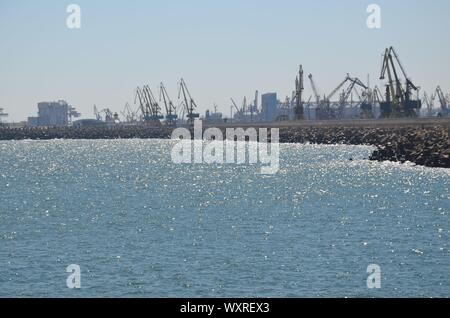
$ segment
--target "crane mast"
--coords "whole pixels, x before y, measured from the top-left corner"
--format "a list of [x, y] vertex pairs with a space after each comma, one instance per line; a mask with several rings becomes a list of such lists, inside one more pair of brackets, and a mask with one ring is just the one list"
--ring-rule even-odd
[[295, 116], [296, 120], [303, 120], [304, 118], [304, 107], [303, 103], [302, 96], [304, 89], [304, 74], [302, 65], [300, 65], [299, 69], [299, 73], [297, 77], [296, 76], [295, 87], [295, 94], [296, 104], [294, 112], [295, 112]]

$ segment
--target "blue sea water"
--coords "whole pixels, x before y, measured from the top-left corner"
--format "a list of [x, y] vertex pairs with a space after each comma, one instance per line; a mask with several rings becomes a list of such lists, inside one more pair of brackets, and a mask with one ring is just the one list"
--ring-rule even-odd
[[[450, 297], [450, 170], [365, 161], [372, 151], [372, 147], [356, 146], [281, 145], [280, 171], [274, 175], [261, 175], [259, 165], [178, 165], [171, 162], [171, 141], [149, 140], [77, 141], [0, 141], [0, 297], [354, 297]], [[73, 290], [66, 287], [66, 266], [77, 263], [81, 269], [81, 289]], [[381, 269], [381, 289], [367, 289], [368, 264], [378, 264]]]

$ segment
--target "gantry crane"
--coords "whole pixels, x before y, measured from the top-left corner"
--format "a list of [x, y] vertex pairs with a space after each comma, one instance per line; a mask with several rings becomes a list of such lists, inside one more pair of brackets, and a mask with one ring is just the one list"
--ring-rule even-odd
[[[416, 110], [421, 108], [421, 102], [418, 100], [412, 100], [411, 97], [412, 90], [418, 91], [418, 87], [413, 84], [409, 78], [396, 52], [393, 47], [390, 47], [385, 50], [381, 72], [380, 79], [384, 80], [387, 73], [388, 79], [388, 83], [386, 87], [386, 101], [380, 104], [380, 107], [382, 112], [381, 117], [417, 117]], [[396, 61], [405, 79], [405, 89], [402, 85], [394, 62]]]
[[[357, 78], [352, 78], [348, 73], [343, 82], [328, 96], [327, 101], [329, 102], [330, 98], [340, 89], [347, 83], [349, 83], [348, 87], [344, 90], [340, 96], [340, 99], [338, 105], [338, 116], [343, 118], [345, 106], [347, 104], [348, 100], [354, 92], [357, 96], [363, 112], [362, 117], [370, 117], [370, 113], [372, 109], [371, 105], [370, 105], [363, 100], [357, 89], [358, 86], [366, 90], [369, 88]], [[353, 103], [352, 101], [351, 107]]]
[[153, 123], [160, 124], [160, 120], [164, 118], [164, 117], [161, 113], [161, 109], [158, 103], [155, 98], [154, 94], [151, 90], [149, 85], [145, 85], [144, 84], [143, 89], [144, 96], [149, 106], [150, 114], [150, 121]]
[[441, 108], [439, 113], [438, 116], [440, 117], [444, 117], [449, 115], [450, 114], [448, 106], [448, 101], [447, 101], [443, 92], [440, 86], [437, 86], [436, 91], [436, 96], [438, 97], [440, 104]]
[[137, 115], [137, 111], [133, 111], [129, 103], [127, 102], [125, 106], [123, 111], [121, 111], [122, 116], [125, 118], [125, 122], [129, 123], [133, 123], [138, 121]]
[[144, 94], [141, 88], [137, 86], [136, 90], [134, 103], [135, 105], [138, 100], [139, 102], [139, 107], [141, 111], [142, 117], [142, 118], [145, 122], [150, 121], [151, 114], [149, 105], [147, 104], [145, 99]]
[[176, 109], [169, 96], [165, 87], [163, 83], [161, 81], [160, 86], [160, 95], [159, 97], [160, 101], [163, 100], [165, 106], [166, 112], [166, 124], [170, 126], [172, 126], [176, 125], [177, 119], [178, 117], [176, 113]]
[[328, 119], [330, 119], [334, 117], [334, 113], [330, 106], [330, 102], [326, 101], [326, 96], [322, 101], [318, 91], [317, 86], [313, 78], [313, 74], [309, 74], [308, 77], [315, 97], [316, 103], [316, 108], [317, 118], [321, 120]]
[[178, 98], [179, 100], [181, 97], [181, 92], [183, 95], [183, 99], [185, 108], [187, 113], [188, 122], [191, 126], [194, 122], [195, 118], [199, 118], [199, 114], [194, 112], [197, 108], [197, 106], [189, 91], [185, 82], [183, 78], [180, 81], [180, 85], [179, 89]]
[[117, 121], [119, 118], [118, 113], [114, 113], [108, 108], [103, 109], [99, 111], [96, 105], [94, 105], [94, 115], [97, 121], [103, 121], [102, 114], [106, 115], [105, 116], [104, 122], [109, 122], [111, 123]]
[[351, 80], [350, 76], [348, 73], [347, 75], [343, 81], [327, 96], [326, 96], [325, 100], [328, 102], [330, 102], [332, 97], [349, 81]]

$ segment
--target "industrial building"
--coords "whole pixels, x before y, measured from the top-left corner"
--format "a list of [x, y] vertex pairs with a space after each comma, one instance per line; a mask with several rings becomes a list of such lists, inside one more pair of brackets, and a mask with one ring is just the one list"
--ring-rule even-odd
[[61, 100], [56, 102], [42, 102], [38, 103], [38, 117], [28, 117], [28, 126], [34, 127], [39, 126], [55, 127], [59, 127], [68, 126], [71, 122], [73, 117], [79, 117], [80, 115], [76, 110], [65, 101]]
[[262, 121], [265, 122], [271, 122], [275, 121], [276, 117], [276, 113], [278, 105], [277, 93], [266, 93], [268, 94], [263, 94], [261, 97], [261, 109]]

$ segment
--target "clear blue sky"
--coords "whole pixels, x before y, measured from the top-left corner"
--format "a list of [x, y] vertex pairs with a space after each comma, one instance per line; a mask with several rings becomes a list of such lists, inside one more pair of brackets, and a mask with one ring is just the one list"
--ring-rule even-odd
[[[343, 79], [346, 73], [365, 79], [370, 72], [373, 83], [377, 83], [381, 65], [381, 54], [386, 46], [395, 46], [413, 82], [427, 90], [434, 89], [439, 83], [446, 92], [450, 92], [450, 0], [385, 0], [381, 1], [347, 0], [302, 1], [298, 0], [136, 0], [125, 1], [81, 0], [64, 1], [60, 0], [0, 0], [0, 107], [4, 107], [11, 115], [10, 120], [18, 121], [36, 113], [39, 101], [65, 99], [78, 108], [85, 117], [93, 117], [92, 110], [93, 104], [119, 111], [126, 103], [134, 101], [133, 91], [137, 85], [149, 83], [155, 90], [160, 81], [164, 81], [173, 99], [177, 100], [177, 81], [184, 77], [202, 113], [215, 102], [225, 114], [229, 114], [230, 96], [241, 102], [244, 95], [252, 99], [257, 88], [262, 92], [278, 92], [280, 100], [291, 93], [298, 65], [303, 63], [306, 74], [312, 73], [322, 94], [329, 92]], [[378, 3], [382, 9], [382, 30], [371, 30], [366, 27], [366, 6], [371, 3]], [[82, 30], [71, 30], [66, 27], [66, 7], [72, 3], [80, 4], [82, 11]], [[306, 84], [306, 96], [311, 94], [310, 86]]]

